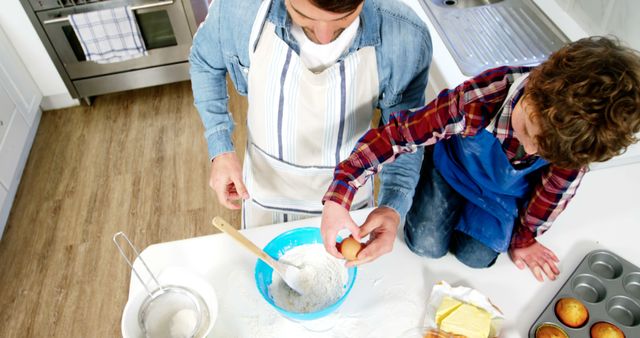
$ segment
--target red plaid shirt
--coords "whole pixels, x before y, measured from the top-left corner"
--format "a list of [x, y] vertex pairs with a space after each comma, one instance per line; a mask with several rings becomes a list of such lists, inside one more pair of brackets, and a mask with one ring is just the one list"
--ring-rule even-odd
[[[514, 138], [511, 123], [511, 112], [524, 90], [524, 82], [509, 102], [504, 102], [515, 77], [528, 73], [531, 68], [523, 67], [500, 67], [485, 72], [451, 90], [443, 90], [437, 98], [424, 107], [416, 110], [401, 111], [393, 114], [388, 124], [379, 128], [370, 130], [360, 139], [350, 157], [336, 167], [333, 181], [322, 201], [335, 201], [348, 210], [356, 191], [371, 176], [402, 153], [413, 152], [419, 146], [428, 146], [457, 134], [470, 137], [491, 124], [493, 128], [492, 132], [500, 142], [507, 157], [515, 168], [528, 167], [538, 156], [526, 154], [518, 140]], [[535, 237], [546, 231], [572, 198], [587, 168], [576, 170], [564, 169], [551, 164], [540, 169], [540, 180], [535, 185], [530, 199], [520, 211], [520, 216], [516, 222], [511, 247], [525, 247], [535, 243]]]

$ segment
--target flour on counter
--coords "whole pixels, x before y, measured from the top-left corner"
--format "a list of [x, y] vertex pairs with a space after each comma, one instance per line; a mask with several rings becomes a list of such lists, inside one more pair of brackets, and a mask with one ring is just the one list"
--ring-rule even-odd
[[343, 261], [328, 254], [322, 244], [309, 244], [293, 248], [286, 252], [280, 259], [281, 261], [301, 267], [299, 278], [299, 286], [303, 294], [299, 294], [286, 285], [277, 272], [273, 273], [272, 283], [269, 287], [270, 294], [277, 305], [288, 311], [299, 313], [314, 312], [325, 308], [334, 303], [344, 294], [346, 284], [348, 280], [348, 273]]

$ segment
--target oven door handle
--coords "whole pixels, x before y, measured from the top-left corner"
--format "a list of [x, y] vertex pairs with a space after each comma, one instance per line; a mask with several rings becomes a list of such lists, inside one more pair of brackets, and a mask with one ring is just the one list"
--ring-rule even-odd
[[144, 9], [160, 7], [166, 6], [174, 4], [174, 0], [166, 0], [168, 1], [163, 1], [138, 5], [130, 6], [130, 9], [133, 11]]
[[[168, 1], [163, 1], [138, 5], [130, 6], [131, 11], [160, 7], [162, 7], [174, 4], [174, 0], [166, 0]], [[47, 25], [48, 24], [58, 23], [62, 22], [69, 21], [69, 16], [65, 16], [65, 17], [56, 18], [43, 21], [43, 24]]]

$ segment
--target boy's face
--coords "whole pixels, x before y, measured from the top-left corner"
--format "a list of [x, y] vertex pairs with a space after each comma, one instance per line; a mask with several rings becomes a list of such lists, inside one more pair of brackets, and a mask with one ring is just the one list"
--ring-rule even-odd
[[528, 102], [527, 97], [523, 96], [518, 102], [512, 112], [511, 120], [514, 136], [521, 144], [527, 154], [536, 154], [538, 150], [538, 146], [535, 140], [535, 136], [539, 134], [540, 130], [538, 126], [533, 119], [531, 112], [533, 108]]
[[327, 44], [335, 40], [359, 15], [362, 9], [364, 2], [351, 12], [345, 13], [337, 13], [331, 12], [318, 8], [309, 0], [289, 0], [285, 2], [287, 10], [293, 22], [302, 28], [308, 38], [316, 44]]

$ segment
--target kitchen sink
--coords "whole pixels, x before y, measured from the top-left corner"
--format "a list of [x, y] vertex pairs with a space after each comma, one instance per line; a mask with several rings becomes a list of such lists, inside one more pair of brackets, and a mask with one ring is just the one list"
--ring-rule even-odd
[[473, 76], [487, 69], [505, 65], [515, 66], [528, 65], [536, 65], [542, 62], [553, 52], [570, 41], [537, 6], [532, 0], [418, 0], [464, 75]]
[[481, 6], [485, 5], [489, 5], [503, 1], [504, 0], [431, 0], [434, 4], [442, 6], [448, 8], [465, 8]]

